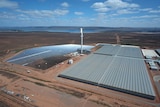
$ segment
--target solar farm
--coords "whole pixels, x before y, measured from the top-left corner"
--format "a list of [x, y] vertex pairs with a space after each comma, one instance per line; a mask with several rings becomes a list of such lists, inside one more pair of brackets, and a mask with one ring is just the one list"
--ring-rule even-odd
[[155, 98], [155, 93], [152, 85], [144, 59], [141, 50], [138, 46], [120, 45], [106, 44], [102, 44], [102, 47], [96, 51], [80, 61], [62, 72], [58, 75], [60, 77], [72, 80], [89, 84], [109, 89], [122, 92], [133, 95], [145, 98], [154, 100]]

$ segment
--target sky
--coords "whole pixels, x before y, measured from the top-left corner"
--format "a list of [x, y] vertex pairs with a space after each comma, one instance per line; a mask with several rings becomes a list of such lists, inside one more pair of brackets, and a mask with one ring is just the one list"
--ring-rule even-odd
[[38, 26], [91, 26], [112, 27], [160, 27], [160, 0], [0, 0], [0, 27], [5, 27]]

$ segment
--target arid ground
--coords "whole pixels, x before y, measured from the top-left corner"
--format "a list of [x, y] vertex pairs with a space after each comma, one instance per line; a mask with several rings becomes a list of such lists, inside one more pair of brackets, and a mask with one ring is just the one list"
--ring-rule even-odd
[[[63, 60], [63, 63], [59, 63], [56, 65], [44, 70], [31, 67], [18, 65], [5, 62], [5, 60], [11, 57], [21, 51], [32, 47], [45, 46], [59, 44], [66, 44], [70, 43], [75, 44], [80, 44], [80, 34], [72, 33], [57, 33], [35, 32], [30, 32], [26, 33], [22, 32], [18, 32], [10, 33], [4, 32], [0, 34], [0, 106], [5, 107], [160, 107], [160, 100], [159, 94], [154, 84], [153, 80], [152, 80], [156, 94], [155, 100], [151, 100], [119, 92], [90, 85], [61, 78], [57, 77], [58, 74], [70, 66], [67, 62], [67, 60]], [[90, 45], [94, 45], [98, 43], [108, 43], [117, 44], [115, 43], [126, 44], [137, 45], [142, 48], [146, 48], [155, 49], [160, 48], [160, 34], [148, 34], [125, 32], [107, 32], [105, 33], [90, 33], [84, 34], [84, 44]], [[88, 55], [83, 56], [78, 56], [72, 57], [75, 63], [82, 59]], [[160, 73], [153, 73], [156, 71], [150, 71], [151, 80], [153, 75], [160, 75]]]
[[[30, 32], [26, 33], [20, 32], [9, 32], [11, 33], [3, 32], [5, 33], [0, 33], [0, 55], [2, 55], [8, 53], [13, 50], [14, 50], [17, 52], [27, 48], [33, 47], [50, 45], [61, 44], [69, 44], [67, 43], [79, 44], [80, 42], [80, 34], [72, 33], [55, 33], [37, 32]], [[160, 42], [159, 44], [160, 38], [160, 34], [146, 34], [140, 33], [122, 32], [107, 32], [105, 33], [88, 33], [84, 34], [84, 44], [90, 44], [90, 45], [98, 43], [117, 43], [116, 36], [118, 35], [120, 39], [120, 43], [123, 44], [129, 44], [134, 45], [141, 46], [141, 48], [160, 48]]]

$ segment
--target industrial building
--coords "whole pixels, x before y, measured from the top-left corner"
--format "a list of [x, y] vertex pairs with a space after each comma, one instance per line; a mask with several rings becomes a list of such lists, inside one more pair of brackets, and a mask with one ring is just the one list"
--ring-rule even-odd
[[146, 65], [144, 61], [144, 57], [143, 56], [140, 48], [136, 46], [121, 45], [103, 44], [101, 48], [96, 51], [72, 66], [60, 73], [58, 76], [61, 77], [81, 82], [94, 85], [101, 87], [118, 91], [145, 98], [150, 99], [155, 99], [155, 93], [148, 73]]
[[156, 59], [160, 57], [156, 51], [157, 50], [146, 49], [142, 49], [143, 56], [145, 56], [146, 60], [146, 61], [149, 65], [151, 70], [153, 70], [158, 71], [159, 69], [158, 65], [155, 63], [159, 63], [158, 59]]
[[146, 49], [142, 49], [142, 52], [144, 56], [148, 59], [152, 59], [154, 57], [159, 57], [159, 56], [156, 52], [155, 50]]

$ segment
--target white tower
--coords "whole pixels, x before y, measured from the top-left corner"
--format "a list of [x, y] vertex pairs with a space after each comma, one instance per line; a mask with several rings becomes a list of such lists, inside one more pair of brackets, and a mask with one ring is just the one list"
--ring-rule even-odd
[[80, 28], [81, 38], [81, 55], [83, 52], [83, 28]]

